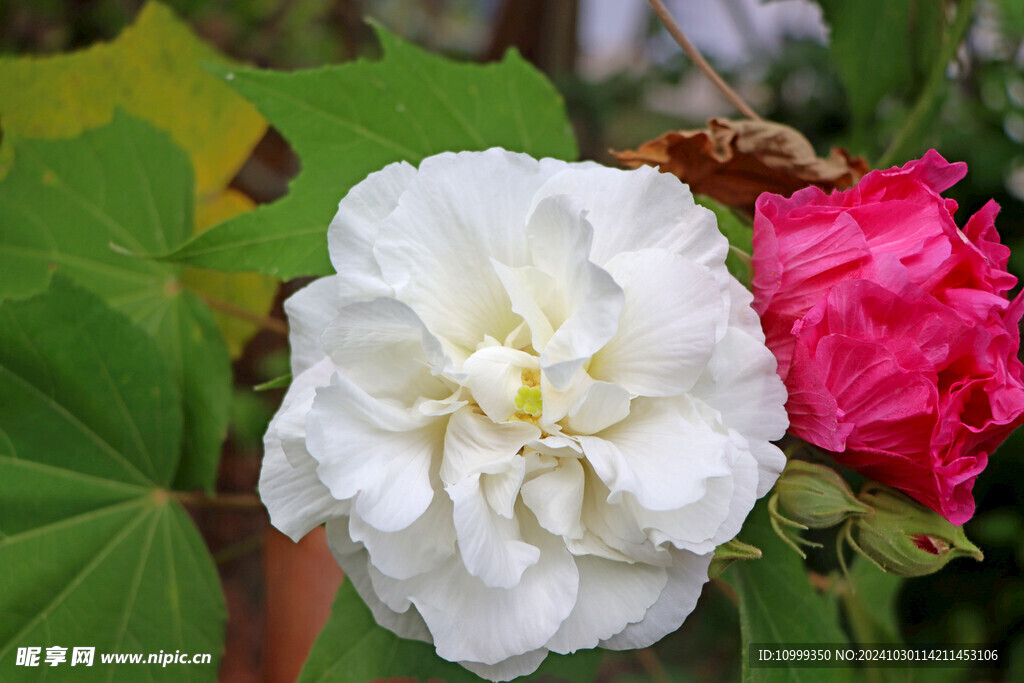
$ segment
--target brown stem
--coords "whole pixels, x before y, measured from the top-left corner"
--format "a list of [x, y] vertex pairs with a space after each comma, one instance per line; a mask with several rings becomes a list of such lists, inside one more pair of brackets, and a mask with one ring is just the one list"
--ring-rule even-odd
[[661, 22], [690, 59], [735, 108], [748, 119], [760, 121], [761, 117], [721, 78], [690, 41], [686, 37], [661, 0], [647, 0]]
[[288, 335], [288, 325], [281, 320], [268, 316], [259, 316], [243, 309], [231, 303], [211, 296], [205, 293], [197, 292], [197, 294], [210, 308], [254, 324], [260, 328], [284, 336]]
[[176, 491], [170, 493], [171, 497], [183, 505], [211, 509], [263, 509], [263, 504], [257, 495], [250, 493], [219, 493], [212, 497], [200, 492], [184, 492]]

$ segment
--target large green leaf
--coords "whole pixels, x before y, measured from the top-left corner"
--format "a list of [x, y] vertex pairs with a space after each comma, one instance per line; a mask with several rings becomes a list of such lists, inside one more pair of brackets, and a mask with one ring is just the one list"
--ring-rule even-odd
[[[319, 635], [299, 677], [299, 683], [360, 683], [394, 677], [410, 677], [424, 681], [439, 680], [449, 683], [475, 683], [483, 680], [459, 665], [439, 658], [430, 644], [400, 638], [377, 624], [349, 581], [345, 581], [337, 594], [329, 620]], [[594, 680], [602, 655], [599, 650], [585, 650], [566, 656], [549, 654], [536, 675], [548, 681], [554, 680], [585, 681]]]
[[196, 38], [186, 24], [176, 18], [170, 9], [155, 2], [148, 2], [132, 25], [114, 40], [68, 54], [42, 57], [0, 57], [0, 124], [6, 133], [38, 138], [68, 138], [110, 122], [117, 107], [170, 133], [177, 143], [188, 152], [196, 170], [198, 194], [204, 198], [218, 195], [235, 175], [265, 131], [267, 123], [250, 104], [202, 68], [201, 62], [225, 63], [224, 57]]
[[[110, 122], [117, 107], [165, 131], [189, 154], [196, 177], [197, 230], [252, 208], [251, 202], [226, 187], [266, 130], [266, 122], [248, 101], [203, 68], [200, 63], [227, 63], [214, 49], [200, 41], [168, 8], [152, 1], [143, 8], [135, 22], [114, 40], [67, 54], [43, 57], [27, 56], [0, 57], [0, 124], [6, 136], [65, 139]], [[186, 272], [189, 289], [226, 300], [234, 307], [257, 317], [266, 315], [275, 296], [276, 282], [256, 273], [227, 275], [204, 270]], [[235, 356], [258, 327], [234, 317], [215, 316]], [[0, 160], [0, 178], [7, 169]]]
[[576, 146], [561, 98], [546, 79], [512, 51], [501, 63], [484, 66], [457, 63], [421, 50], [378, 28], [384, 54], [382, 59], [290, 73], [216, 67], [288, 139], [300, 157], [302, 170], [285, 198], [234, 219], [201, 234], [170, 256], [175, 260], [223, 270], [256, 270], [284, 278], [333, 272], [327, 257], [326, 230], [343, 194], [370, 173], [400, 159], [416, 164], [424, 157], [444, 151], [477, 150], [498, 146], [540, 157], [576, 158]]
[[[182, 416], [175, 376], [152, 339], [92, 294], [57, 275], [49, 291], [30, 300], [0, 304], [0, 615], [0, 680], [40, 680], [40, 676], [78, 680], [123, 680], [133, 674], [149, 680], [215, 680], [222, 643], [225, 609], [214, 565], [189, 517], [168, 492], [180, 458]], [[159, 666], [101, 665], [103, 653], [158, 653], [211, 653], [212, 664]], [[54, 667], [16, 667], [17, 648], [66, 646], [68, 662]], [[70, 666], [73, 647], [95, 647], [94, 667]]]
[[930, 0], [817, 0], [823, 9], [825, 19], [831, 28], [830, 53], [839, 71], [853, 119], [855, 135], [866, 136], [880, 100], [887, 94], [911, 101], [924, 84], [925, 76], [938, 54], [944, 27], [944, 3]]
[[14, 165], [0, 186], [0, 299], [24, 297], [44, 290], [53, 272], [62, 272], [96, 293], [150, 332], [169, 361], [183, 391], [185, 418], [184, 453], [176, 479], [178, 486], [212, 488], [230, 405], [231, 371], [227, 350], [209, 310], [179, 283], [183, 267], [132, 256], [171, 249], [191, 234], [193, 183], [188, 158], [166, 135], [133, 118], [118, 113], [110, 124], [67, 141], [16, 140]]
[[762, 559], [735, 563], [723, 576], [735, 589], [739, 599], [744, 679], [747, 683], [775, 681], [816, 682], [823, 679], [822, 673], [827, 672], [827, 680], [834, 682], [851, 680], [851, 669], [839, 668], [819, 669], [806, 667], [766, 668], [752, 667], [748, 659], [750, 643], [758, 643], [784, 646], [814, 643], [839, 646], [846, 644], [847, 639], [840, 626], [837, 600], [818, 592], [810, 583], [808, 574], [800, 557], [774, 534], [769, 523], [765, 500], [761, 500], [747, 519], [740, 534], [741, 540], [762, 549]]

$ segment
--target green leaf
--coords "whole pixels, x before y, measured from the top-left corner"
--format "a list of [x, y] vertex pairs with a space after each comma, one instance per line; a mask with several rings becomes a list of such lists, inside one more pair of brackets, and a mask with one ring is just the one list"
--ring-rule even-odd
[[[723, 576], [736, 591], [739, 601], [742, 642], [743, 680], [747, 682], [786, 681], [819, 682], [823, 669], [791, 667], [784, 668], [754, 668], [749, 663], [749, 644], [754, 643], [785, 645], [820, 643], [840, 646], [848, 642], [840, 626], [837, 601], [820, 593], [812, 586], [802, 560], [771, 530], [765, 499], [761, 499], [746, 521], [740, 533], [741, 540], [762, 549], [762, 559], [736, 563]], [[851, 669], [829, 668], [828, 681], [851, 681]]]
[[901, 642], [896, 603], [899, 591], [904, 581], [902, 577], [882, 571], [866, 558], [857, 555], [851, 567], [847, 589], [842, 592], [841, 599], [855, 641], [861, 643], [897, 643]]
[[[163, 652], [211, 653], [213, 662], [207, 665], [145, 666], [146, 677], [161, 680], [215, 680], [222, 645], [225, 608], [215, 567], [188, 515], [166, 490], [177, 470], [182, 432], [180, 401], [173, 374], [152, 339], [94, 295], [56, 275], [49, 291], [30, 300], [0, 304], [0, 615], [0, 679], [39, 680], [40, 669], [14, 666], [18, 647], [67, 647], [68, 663], [45, 671], [46, 677], [108, 681], [118, 674], [112, 666], [100, 664], [100, 653]], [[95, 647], [95, 665], [90, 668], [69, 665], [72, 647]]]
[[39, 138], [69, 138], [109, 122], [118, 107], [170, 133], [176, 142], [188, 152], [196, 170], [198, 194], [203, 197], [218, 195], [237, 172], [266, 130], [266, 123], [253, 106], [203, 69], [201, 62], [225, 63], [226, 59], [200, 40], [166, 7], [152, 1], [143, 8], [135, 22], [110, 43], [101, 43], [69, 54], [43, 57], [0, 57], [0, 118], [5, 134]]
[[[358, 683], [394, 677], [411, 677], [423, 681], [439, 679], [448, 683], [475, 683], [483, 680], [461, 666], [438, 657], [432, 645], [423, 642], [403, 639], [378, 625], [350, 582], [346, 580], [339, 589], [330, 618], [316, 640], [299, 678], [299, 683]], [[549, 655], [534, 676], [551, 680], [588, 681], [594, 679], [602, 658], [600, 650], [585, 650], [568, 656]]]
[[726, 264], [730, 273], [746, 286], [750, 286], [752, 274], [751, 265], [752, 243], [752, 226], [732, 209], [705, 195], [696, 195], [695, 202], [715, 213], [719, 229], [726, 237], [730, 244], [730, 250], [726, 259]]
[[[228, 62], [212, 48], [199, 40], [169, 9], [152, 1], [144, 7], [133, 24], [110, 43], [101, 43], [69, 54], [43, 57], [0, 57], [0, 123], [6, 136], [54, 139], [66, 139], [111, 122], [118, 107], [166, 132], [188, 153], [195, 173], [196, 231], [253, 208], [252, 201], [227, 187], [266, 130], [266, 122], [250, 103], [199, 64]], [[266, 315], [273, 301], [277, 283], [259, 274], [230, 274], [187, 270], [184, 276], [191, 290], [229, 301], [232, 305], [256, 316]], [[218, 315], [216, 319], [235, 357], [258, 328], [239, 319]], [[0, 178], [10, 164], [0, 157]]]
[[326, 231], [339, 203], [349, 188], [389, 163], [401, 160], [416, 164], [425, 157], [448, 150], [480, 150], [496, 146], [540, 156], [575, 159], [577, 151], [562, 99], [547, 80], [513, 51], [502, 62], [485, 66], [460, 64], [420, 50], [377, 27], [385, 56], [378, 62], [358, 61], [350, 64], [289, 73], [216, 67], [288, 139], [301, 159], [302, 170], [285, 198], [229, 221], [194, 238], [168, 258], [196, 265], [225, 270], [256, 270], [283, 278], [334, 272], [327, 258]]
[[68, 141], [16, 140], [14, 165], [0, 187], [0, 299], [24, 297], [44, 290], [53, 272], [61, 272], [96, 293], [153, 335], [183, 390], [186, 429], [183, 447], [186, 454], [175, 481], [178, 486], [212, 488], [230, 407], [231, 371], [227, 349], [208, 309], [180, 284], [182, 266], [138, 258], [130, 253], [146, 254], [171, 249], [191, 233], [193, 184], [188, 158], [165, 134], [120, 113], [110, 124]]
[[887, 94], [912, 100], [923, 84], [923, 75], [928, 71], [937, 55], [944, 27], [944, 3], [931, 0], [817, 0], [823, 9], [825, 19], [831, 28], [830, 53], [839, 71], [853, 119], [856, 142], [864, 142], [879, 102]]

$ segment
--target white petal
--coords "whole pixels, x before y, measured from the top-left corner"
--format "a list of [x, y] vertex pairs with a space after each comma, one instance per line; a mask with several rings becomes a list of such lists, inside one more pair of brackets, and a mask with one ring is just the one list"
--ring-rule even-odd
[[524, 478], [526, 467], [526, 458], [517, 455], [511, 462], [510, 467], [503, 472], [490, 474], [482, 474], [480, 478], [481, 486], [488, 504], [493, 511], [499, 515], [509, 519], [513, 518], [514, 508]]
[[[417, 587], [410, 597], [431, 630], [439, 656], [452, 661], [474, 661], [491, 664], [541, 648], [570, 613], [577, 598], [578, 576], [575, 564], [561, 540], [542, 531], [527, 519], [523, 519], [524, 539], [541, 550], [538, 562], [525, 571], [519, 584], [509, 589], [489, 587], [467, 573], [463, 563], [453, 559], [429, 575], [429, 580], [413, 579]], [[524, 510], [520, 517], [530, 515]]]
[[328, 242], [331, 261], [339, 275], [338, 292], [349, 301], [364, 300], [393, 294], [391, 288], [383, 281], [380, 269], [373, 255], [373, 245], [378, 235], [381, 222], [394, 210], [402, 193], [416, 175], [417, 170], [406, 162], [398, 162], [370, 175], [351, 189], [339, 204], [339, 209], [328, 230]]
[[674, 561], [668, 572], [668, 581], [658, 600], [647, 612], [643, 620], [627, 626], [618, 634], [601, 642], [601, 646], [609, 649], [618, 650], [648, 647], [668, 634], [677, 630], [693, 610], [707, 580], [707, 570], [713, 554], [697, 555], [684, 551], [672, 552]]
[[518, 389], [523, 386], [522, 372], [527, 369], [539, 370], [539, 363], [536, 357], [519, 350], [498, 346], [490, 346], [478, 350], [467, 359], [463, 367], [468, 376], [465, 382], [478, 404], [492, 421], [499, 422], [509, 420], [517, 410], [514, 402]]
[[524, 572], [528, 567], [537, 563], [539, 556], [538, 548], [521, 540], [519, 520], [514, 517], [507, 519], [497, 514], [488, 504], [480, 485], [480, 474], [475, 474], [446, 489], [454, 505], [454, 521], [460, 550], [469, 574], [478, 577], [486, 586], [498, 588], [512, 588], [518, 584]]
[[297, 377], [327, 356], [320, 343], [320, 336], [329, 323], [336, 318], [343, 303], [338, 292], [338, 281], [336, 275], [315, 280], [295, 293], [284, 302], [284, 309], [289, 319], [289, 342], [291, 349], [291, 372], [293, 377]]
[[304, 464], [310, 456], [306, 447], [306, 418], [315, 398], [316, 390], [321, 387], [329, 385], [336, 369], [332, 361], [325, 357], [292, 380], [279, 409], [271, 421], [265, 438], [276, 440], [294, 466], [298, 467]]
[[584, 471], [578, 459], [559, 459], [557, 467], [547, 471], [523, 484], [521, 492], [523, 502], [530, 508], [543, 528], [555, 535], [581, 538], [583, 531], [581, 520], [581, 514], [584, 495]]
[[518, 677], [530, 674], [537, 670], [548, 654], [548, 649], [538, 649], [523, 654], [514, 656], [492, 665], [484, 664], [479, 662], [465, 661], [459, 662], [462, 666], [479, 676], [491, 681], [508, 681]]
[[328, 545], [334, 557], [359, 595], [370, 610], [378, 624], [401, 637], [431, 643], [432, 639], [424, 621], [416, 609], [408, 602], [405, 611], [396, 611], [387, 606], [377, 594], [370, 577], [370, 572], [372, 565], [367, 551], [361, 544], [353, 542], [348, 535], [346, 518], [331, 520], [326, 526]]
[[576, 407], [569, 411], [566, 425], [573, 433], [587, 435], [596, 433], [626, 418], [629, 414], [631, 398], [629, 392], [621, 386], [604, 382], [594, 382], [590, 386], [583, 398]]
[[607, 272], [590, 262], [588, 258], [592, 229], [583, 215], [584, 211], [578, 201], [570, 197], [556, 196], [547, 198], [537, 204], [526, 228], [534, 265], [551, 275], [561, 290], [562, 305], [545, 312], [555, 331], [542, 350], [541, 365], [547, 378], [558, 391], [565, 391], [573, 377], [583, 364], [616, 333], [623, 304], [623, 292]]
[[441, 154], [424, 160], [417, 175], [404, 192], [398, 206], [383, 223], [373, 250], [386, 281], [394, 287], [398, 298], [410, 304], [433, 333], [467, 349], [475, 349], [486, 333], [496, 339], [503, 339], [522, 322], [511, 310], [509, 299], [490, 262], [492, 258], [512, 268], [527, 265], [527, 247], [524, 231], [530, 200], [537, 188], [564, 163], [548, 160], [542, 163], [525, 156], [494, 148], [482, 153]]
[[707, 479], [731, 475], [725, 455], [730, 445], [727, 437], [712, 431], [700, 420], [683, 414], [684, 407], [674, 400], [638, 398], [633, 401], [630, 416], [597, 435], [577, 437], [591, 465], [611, 491], [610, 503], [618, 500], [622, 492], [631, 492], [643, 507], [652, 510], [673, 510], [698, 500], [705, 495]]
[[266, 506], [273, 525], [296, 542], [315, 527], [330, 519], [348, 513], [348, 502], [336, 500], [316, 476], [316, 460], [309, 456], [297, 466], [292, 465], [285, 456], [278, 440], [268, 437], [264, 442], [265, 454], [260, 475], [259, 491], [262, 502]]
[[756, 494], [757, 498], [765, 496], [775, 483], [786, 465], [786, 456], [779, 448], [772, 444], [755, 439], [749, 440], [750, 451], [757, 461], [759, 474]]
[[339, 374], [329, 387], [319, 389], [307, 422], [307, 442], [310, 453], [319, 461], [318, 475], [337, 499], [355, 498], [355, 510], [363, 520], [382, 531], [396, 531], [411, 525], [426, 509], [434, 495], [429, 473], [432, 463], [440, 460], [443, 444], [443, 434], [446, 418], [427, 418], [416, 411], [373, 398]]
[[564, 318], [562, 297], [558, 296], [558, 284], [553, 276], [532, 266], [517, 268], [511, 268], [492, 259], [492, 265], [509, 297], [512, 310], [522, 318], [530, 331], [530, 342], [535, 349], [544, 349], [554, 332], [551, 322], [545, 310], [550, 311], [558, 305], [558, 320]]
[[658, 566], [666, 566], [672, 563], [668, 549], [656, 547], [651, 541], [646, 531], [642, 529], [622, 502], [609, 503], [610, 491], [587, 463], [584, 467], [585, 483], [582, 518], [585, 531], [583, 539], [564, 538], [566, 544], [575, 555], [591, 554], [617, 561], [638, 562]]
[[607, 268], [625, 291], [625, 303], [617, 334], [594, 357], [587, 371], [595, 378], [621, 385], [636, 395], [653, 396], [670, 396], [682, 394], [694, 385], [710, 358], [716, 341], [724, 333], [727, 322], [727, 305], [715, 279], [707, 268], [668, 251], [647, 249], [639, 252], [618, 255], [607, 263]]
[[551, 651], [564, 654], [597, 646], [599, 642], [620, 633], [628, 624], [641, 621], [649, 609], [659, 598], [667, 582], [667, 574], [664, 568], [647, 565], [616, 562], [592, 556], [575, 558], [580, 577], [578, 597], [572, 612], [546, 646]]
[[673, 176], [648, 167], [625, 171], [598, 166], [573, 166], [549, 179], [534, 197], [534, 205], [551, 195], [571, 195], [582, 199], [594, 231], [590, 260], [601, 266], [618, 253], [654, 247], [666, 249], [678, 253], [709, 267], [724, 269], [724, 260], [728, 251], [728, 242], [718, 229], [714, 213], [695, 204], [688, 187]]
[[365, 545], [374, 566], [386, 575], [396, 579], [407, 579], [433, 569], [454, 554], [456, 537], [452, 519], [452, 504], [445, 492], [437, 492], [424, 514], [409, 526], [397, 532], [383, 532], [363, 522], [357, 514], [351, 515], [349, 523], [349, 532], [352, 539]]
[[325, 328], [321, 336], [321, 346], [347, 378], [376, 398], [392, 398], [408, 404], [421, 397], [437, 400], [451, 395], [452, 387], [430, 372], [433, 367], [438, 372], [450, 364], [443, 353], [441, 345], [408, 306], [394, 299], [381, 298], [357, 303], [342, 308], [336, 319]]
[[499, 424], [465, 406], [451, 416], [444, 439], [444, 456], [439, 475], [446, 486], [456, 484], [466, 478], [479, 473], [495, 474], [508, 470], [521, 447], [540, 436], [540, 429], [530, 424], [516, 421]]
[[753, 458], [747, 453], [737, 453], [735, 460], [731, 465], [733, 469], [732, 476], [708, 479], [706, 494], [701, 499], [679, 509], [670, 511], [653, 511], [643, 508], [629, 495], [624, 496], [623, 506], [638, 526], [644, 529], [654, 544], [670, 543], [678, 548], [701, 554], [713, 551], [715, 547], [735, 537], [755, 500], [758, 473]]
[[761, 326], [761, 322], [756, 312], [752, 309], [753, 294], [738, 281], [734, 277], [730, 277], [728, 287], [730, 308], [729, 319], [730, 326], [739, 328], [750, 336], [763, 344], [765, 340], [765, 336]]
[[781, 439], [790, 424], [784, 407], [787, 397], [785, 386], [776, 372], [777, 364], [774, 355], [758, 340], [736, 327], [730, 327], [715, 349], [706, 371], [691, 393], [719, 412], [725, 426], [733, 428], [745, 436], [769, 441]]

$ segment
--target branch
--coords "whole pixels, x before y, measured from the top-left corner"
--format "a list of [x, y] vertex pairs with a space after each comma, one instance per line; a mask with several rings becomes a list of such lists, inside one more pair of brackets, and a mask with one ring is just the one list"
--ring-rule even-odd
[[263, 508], [263, 504], [257, 495], [250, 493], [219, 493], [212, 497], [202, 493], [174, 491], [169, 496], [183, 505], [201, 508], [214, 509], [231, 509], [242, 510]]
[[748, 119], [758, 121], [763, 120], [719, 75], [686, 37], [661, 0], [647, 0], [661, 22], [690, 59], [735, 108]]
[[284, 336], [288, 336], [288, 325], [279, 319], [268, 316], [261, 316], [241, 308], [234, 304], [211, 296], [202, 292], [194, 292], [212, 309], [246, 321], [255, 325], [262, 329]]

